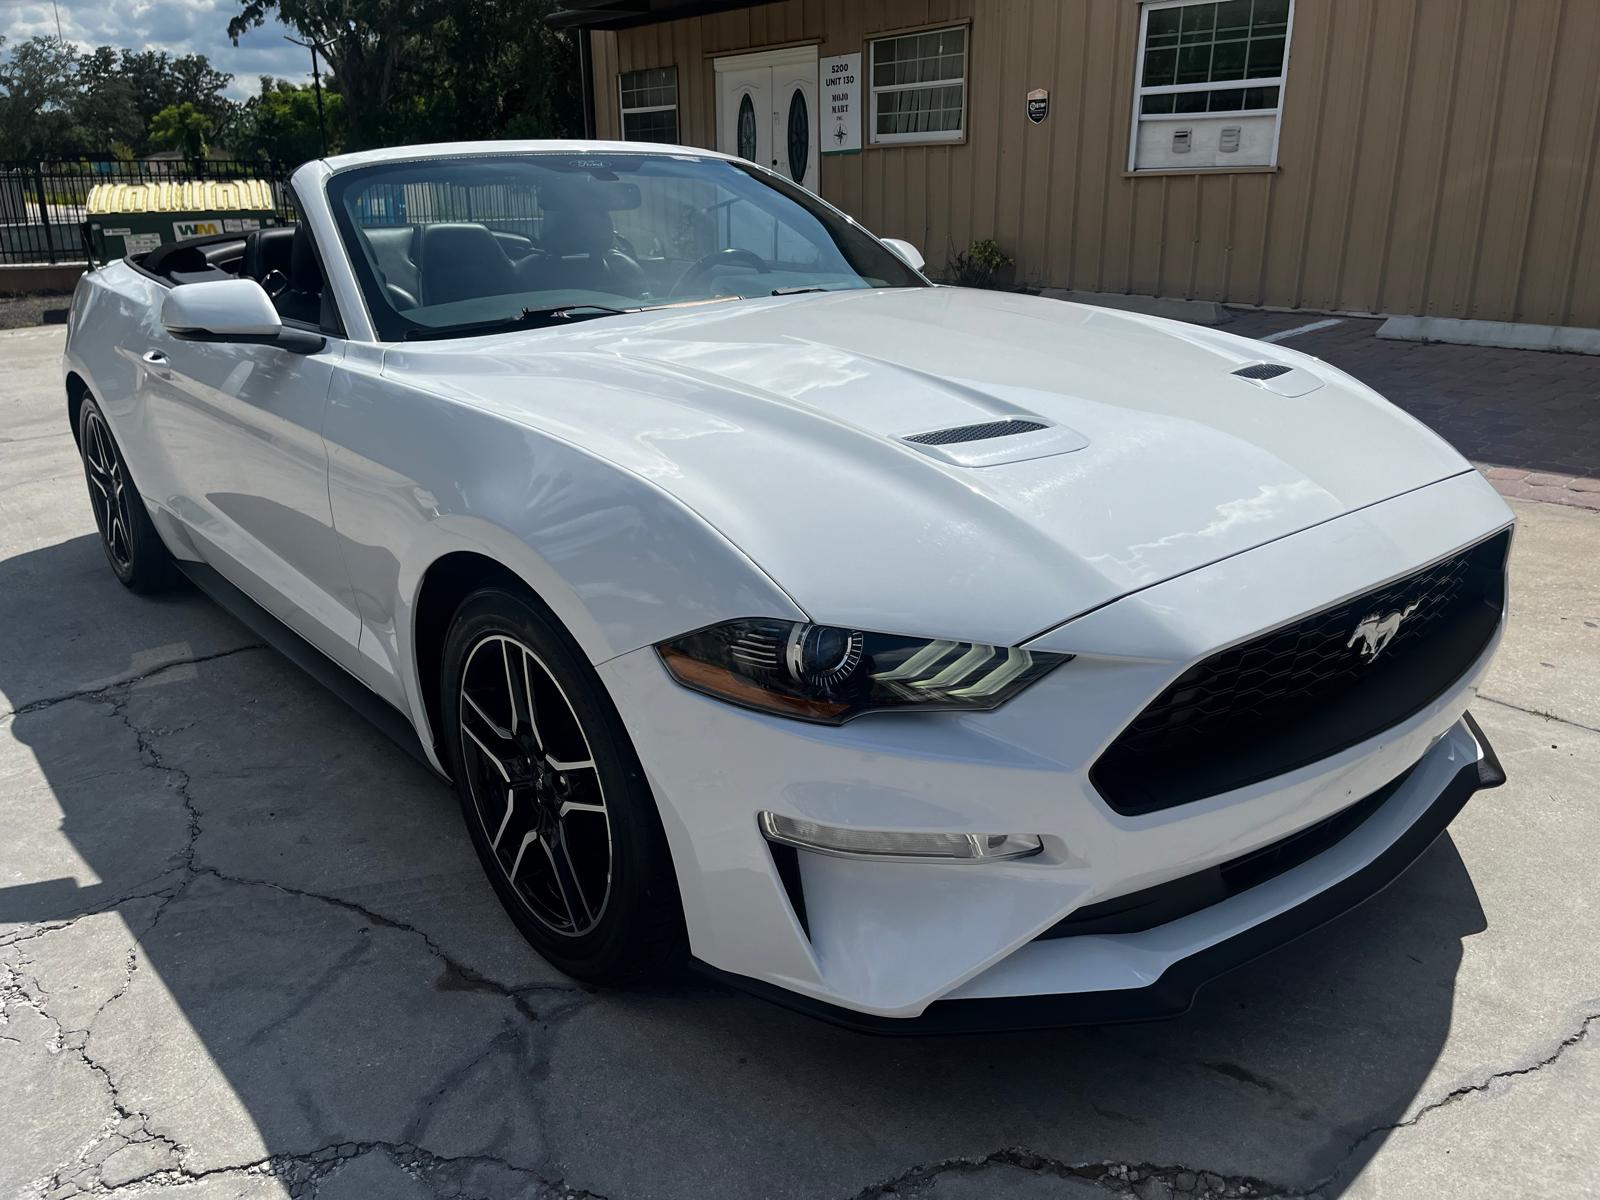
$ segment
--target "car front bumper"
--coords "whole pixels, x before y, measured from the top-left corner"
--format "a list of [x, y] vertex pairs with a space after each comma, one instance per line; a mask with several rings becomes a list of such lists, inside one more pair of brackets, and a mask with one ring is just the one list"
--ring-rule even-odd
[[[1429, 755], [1426, 775], [1455, 770], [1443, 788], [1429, 798], [1432, 779], [1419, 779], [1408, 796], [1391, 798], [1366, 837], [1344, 840], [1327, 852], [1338, 860], [1307, 867], [1302, 878], [1279, 876], [1254, 891], [1146, 933], [1113, 937], [1032, 942], [969, 986], [956, 989], [913, 1018], [877, 1016], [813, 999], [697, 962], [703, 973], [784, 1006], [862, 1032], [902, 1036], [926, 1036], [1037, 1029], [1161, 1019], [1186, 1013], [1202, 985], [1311, 931], [1366, 901], [1394, 881], [1427, 850], [1476, 791], [1501, 786], [1506, 777], [1491, 747], [1470, 714], [1446, 738], [1450, 748]], [[1032, 994], [1033, 980], [1046, 977], [1062, 982], [1118, 960], [1120, 970], [1151, 981], [1125, 987]], [[1335, 883], [1325, 886], [1324, 870], [1354, 867]]]
[[[1381, 734], [1298, 770], [1208, 799], [1134, 817], [1111, 811], [1088, 781], [1089, 767], [1126, 722], [1188, 666], [1213, 652], [1473, 544], [1510, 522], [1502, 501], [1474, 474], [1445, 481], [1150, 587], [1063, 625], [1028, 644], [1078, 657], [991, 713], [870, 714], [840, 728], [812, 726], [736, 708], [675, 685], [651, 648], [616, 657], [598, 667], [630, 731], [659, 804], [678, 876], [692, 955], [708, 972], [797, 1008], [877, 1032], [925, 1033], [1142, 1019], [1182, 1012], [1202, 982], [1314, 927], [1384, 887], [1425, 849], [1473, 793], [1504, 778], [1466, 710], [1499, 636], [1444, 694]], [[1317, 854], [1249, 889], [1150, 929], [1050, 938], [1039, 936], [1080, 908], [1189, 877], [1286, 839], [1359, 803], [1405, 776], [1360, 824]], [[1010, 861], [944, 864], [796, 852], [789, 880], [757, 825], [762, 811], [838, 827], [913, 832], [1038, 835], [1042, 853]]]

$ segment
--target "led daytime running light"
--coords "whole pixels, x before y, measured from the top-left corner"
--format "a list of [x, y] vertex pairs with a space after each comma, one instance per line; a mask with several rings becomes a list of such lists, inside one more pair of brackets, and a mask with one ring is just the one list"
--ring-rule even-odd
[[1000, 705], [1072, 656], [944, 639], [925, 639], [773, 619], [751, 618], [724, 623], [658, 645], [663, 664], [680, 684], [736, 704], [809, 721], [838, 724], [869, 711], [900, 709], [983, 711]]

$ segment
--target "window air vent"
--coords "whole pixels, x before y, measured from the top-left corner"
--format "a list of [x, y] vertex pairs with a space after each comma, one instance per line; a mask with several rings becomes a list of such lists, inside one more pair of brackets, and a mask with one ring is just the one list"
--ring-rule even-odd
[[907, 436], [904, 440], [913, 443], [931, 446], [940, 446], [991, 439], [1038, 431], [1047, 428], [1044, 424], [1024, 419], [1008, 419], [979, 424], [948, 428]]
[[1189, 153], [1191, 149], [1192, 130], [1188, 128], [1183, 128], [1174, 131], [1172, 139], [1172, 153]]
[[1292, 368], [1281, 364], [1269, 363], [1255, 363], [1230, 372], [1235, 376], [1250, 380], [1261, 381], [1273, 379], [1290, 372]]
[[1221, 131], [1220, 136], [1219, 151], [1223, 153], [1235, 153], [1239, 151], [1241, 136], [1241, 126], [1226, 126]]

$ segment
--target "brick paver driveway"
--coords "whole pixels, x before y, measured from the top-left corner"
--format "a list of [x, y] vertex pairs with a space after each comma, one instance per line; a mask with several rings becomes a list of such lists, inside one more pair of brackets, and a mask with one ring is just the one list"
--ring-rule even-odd
[[[1600, 357], [1380, 340], [1375, 335], [1382, 321], [1347, 317], [1335, 325], [1287, 339], [1283, 344], [1327, 361], [1354, 375], [1437, 431], [1483, 469], [1504, 496], [1564, 503], [1600, 511]], [[1268, 336], [1322, 320], [1314, 314], [1238, 312], [1224, 330], [1249, 337]]]

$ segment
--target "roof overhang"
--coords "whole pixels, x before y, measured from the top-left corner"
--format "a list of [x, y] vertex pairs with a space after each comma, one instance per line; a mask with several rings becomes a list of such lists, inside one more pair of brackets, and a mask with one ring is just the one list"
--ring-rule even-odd
[[613, 30], [656, 23], [679, 18], [760, 6], [774, 0], [564, 0], [563, 6], [550, 14], [546, 21], [553, 27]]

